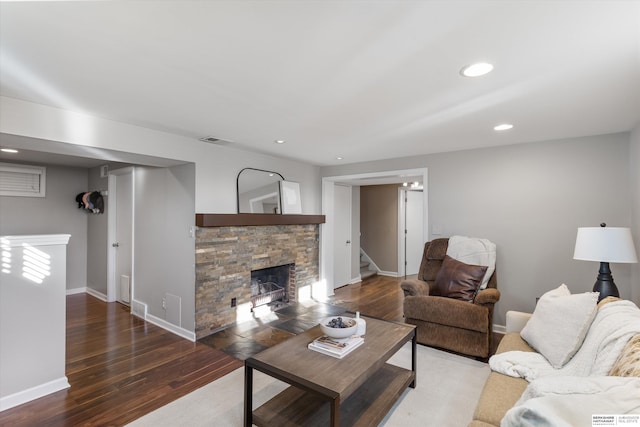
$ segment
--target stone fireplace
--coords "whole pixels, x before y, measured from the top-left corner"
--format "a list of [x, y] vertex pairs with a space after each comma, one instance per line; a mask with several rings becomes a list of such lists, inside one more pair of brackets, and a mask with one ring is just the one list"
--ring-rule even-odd
[[240, 315], [250, 313], [252, 306], [252, 271], [281, 266], [289, 266], [289, 284], [285, 299], [291, 302], [297, 301], [299, 290], [304, 287], [311, 286], [319, 280], [319, 224], [284, 224], [278, 225], [222, 226], [201, 226], [197, 229], [196, 238], [195, 331], [197, 340], [235, 323]]

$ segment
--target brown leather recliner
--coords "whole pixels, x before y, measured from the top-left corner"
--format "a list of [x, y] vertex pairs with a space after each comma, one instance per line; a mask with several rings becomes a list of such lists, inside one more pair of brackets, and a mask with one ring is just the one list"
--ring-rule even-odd
[[485, 290], [479, 290], [472, 302], [439, 296], [430, 295], [430, 290], [434, 283], [447, 251], [448, 237], [426, 242], [417, 279], [408, 279], [400, 283], [404, 293], [404, 315], [406, 323], [417, 325], [417, 341], [422, 344], [437, 347], [472, 356], [488, 358], [491, 346], [494, 304], [500, 299], [500, 292], [496, 289], [497, 283], [495, 271], [491, 277]]

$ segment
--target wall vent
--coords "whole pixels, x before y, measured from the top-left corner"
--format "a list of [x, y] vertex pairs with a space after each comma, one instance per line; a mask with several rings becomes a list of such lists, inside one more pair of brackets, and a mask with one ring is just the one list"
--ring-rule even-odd
[[42, 197], [45, 197], [46, 167], [24, 165], [7, 163], [0, 163], [0, 196]]
[[130, 303], [130, 276], [126, 275], [121, 275], [120, 278], [120, 300], [126, 303]]
[[219, 145], [226, 145], [230, 143], [230, 141], [223, 140], [212, 136], [209, 136], [200, 138], [198, 140], [208, 143]]
[[131, 306], [132, 310], [132, 314], [143, 319], [146, 319], [147, 311], [147, 306], [146, 304], [136, 300], [133, 300]]

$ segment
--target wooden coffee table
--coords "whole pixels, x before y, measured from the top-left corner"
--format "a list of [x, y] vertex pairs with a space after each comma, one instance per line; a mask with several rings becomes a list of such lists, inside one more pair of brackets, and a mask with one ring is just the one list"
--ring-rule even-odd
[[[245, 360], [245, 387], [244, 420], [245, 426], [328, 426], [367, 426], [378, 425], [407, 387], [415, 388], [416, 374], [416, 341], [415, 326], [400, 323], [384, 321], [366, 317], [367, 326], [364, 344], [342, 359], [334, 358], [308, 349], [306, 345], [322, 334], [319, 325]], [[253, 411], [252, 402], [254, 369], [292, 385], [258, 408]], [[410, 370], [391, 365], [385, 362], [410, 340], [412, 341], [412, 365]]]

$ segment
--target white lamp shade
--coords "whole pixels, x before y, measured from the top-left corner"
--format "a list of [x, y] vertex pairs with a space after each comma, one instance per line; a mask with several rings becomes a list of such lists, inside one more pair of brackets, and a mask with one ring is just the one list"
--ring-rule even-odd
[[630, 229], [617, 227], [582, 227], [578, 229], [573, 259], [582, 260], [603, 262], [622, 263], [635, 263], [638, 261]]

